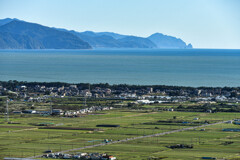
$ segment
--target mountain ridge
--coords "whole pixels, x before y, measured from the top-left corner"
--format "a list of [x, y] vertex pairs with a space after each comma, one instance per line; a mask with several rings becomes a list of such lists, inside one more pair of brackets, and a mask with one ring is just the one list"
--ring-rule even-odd
[[[13, 20], [1, 26], [0, 27], [0, 31], [4, 36], [4, 33], [8, 33], [8, 40], [7, 37], [0, 37], [0, 48], [3, 49], [91, 49], [91, 47], [88, 43], [83, 41], [76, 36], [73, 35], [69, 33], [53, 29], [49, 27], [43, 26], [39, 24], [26, 22], [17, 20]], [[31, 43], [34, 43], [31, 45], [27, 45], [30, 47], [26, 47], [27, 44], [29, 39], [31, 39]], [[12, 42], [15, 41], [16, 45], [17, 46], [15, 46], [10, 43], [6, 43], [8, 42]], [[25, 37], [26, 39], [23, 38]]]
[[91, 31], [79, 32], [73, 30], [69, 30], [61, 28], [57, 28], [44, 26], [40, 24], [35, 23], [27, 22], [17, 19], [8, 18], [0, 20], [0, 49], [80, 49], [103, 48], [170, 48], [168, 49], [175, 48], [183, 49], [186, 48], [193, 48], [191, 44], [186, 44], [182, 39], [171, 36], [168, 36], [161, 33], [155, 33], [147, 37], [141, 37], [130, 35], [124, 35], [112, 32], [95, 32]]

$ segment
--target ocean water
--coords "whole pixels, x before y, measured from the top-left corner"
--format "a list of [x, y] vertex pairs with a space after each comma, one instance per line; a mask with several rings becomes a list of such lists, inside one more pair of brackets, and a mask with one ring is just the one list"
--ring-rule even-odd
[[100, 49], [96, 50], [0, 50], [0, 81], [6, 81], [11, 80], [26, 81], [51, 82], [55, 81], [77, 83], [98, 83], [123, 84], [152, 85], [150, 84], [167, 85], [190, 86], [196, 87], [199, 86], [222, 86], [232, 86], [230, 87], [240, 86], [240, 50], [197, 49], [173, 49], [169, 50], [159, 49], [111, 49], [107, 50]]

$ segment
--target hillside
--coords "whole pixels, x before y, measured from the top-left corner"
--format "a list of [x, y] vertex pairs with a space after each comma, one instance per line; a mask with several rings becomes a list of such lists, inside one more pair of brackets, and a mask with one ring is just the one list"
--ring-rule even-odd
[[17, 20], [13, 20], [8, 23], [1, 26], [0, 27], [0, 32], [1, 36], [0, 39], [0, 48], [3, 49], [58, 49], [89, 49], [92, 47], [86, 42], [85, 42], [76, 36], [72, 34], [47, 27], [38, 24], [21, 21]]
[[170, 36], [164, 35], [160, 33], [155, 33], [148, 37], [149, 41], [150, 40], [157, 45], [157, 48], [192, 48], [192, 45], [190, 44], [186, 45], [186, 43], [182, 40], [178, 38]]

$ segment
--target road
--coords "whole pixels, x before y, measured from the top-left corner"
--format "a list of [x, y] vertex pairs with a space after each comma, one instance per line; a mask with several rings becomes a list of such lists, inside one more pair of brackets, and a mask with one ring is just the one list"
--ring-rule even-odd
[[[179, 132], [190, 130], [198, 128], [205, 127], [218, 124], [225, 123], [229, 121], [231, 120], [229, 120], [227, 121], [223, 121], [215, 123], [210, 124], [206, 124], [199, 126], [190, 127], [176, 130], [160, 133], [149, 135], [141, 136], [130, 138], [125, 139], [116, 141], [114, 141], [107, 143], [103, 143], [92, 145], [87, 146], [83, 147], [77, 148], [61, 151], [61, 153], [65, 153], [73, 151], [76, 151], [84, 149], [98, 147], [108, 145], [119, 143], [125, 142], [138, 139], [153, 137], [166, 135], [169, 134]], [[43, 155], [37, 155], [39, 156], [27, 157], [30, 158], [39, 158]]]

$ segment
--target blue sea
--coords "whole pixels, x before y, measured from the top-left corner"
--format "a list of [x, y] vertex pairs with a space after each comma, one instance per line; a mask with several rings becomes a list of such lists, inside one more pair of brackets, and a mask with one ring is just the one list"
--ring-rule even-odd
[[53, 82], [57, 81], [61, 82], [82, 83], [98, 83], [121, 84], [154, 85], [194, 86], [192, 87], [205, 86], [219, 87], [228, 86], [235, 87], [240, 85], [240, 50], [201, 49], [142, 49], [95, 49], [91, 50], [0, 50], [0, 81], [16, 80], [21, 81]]

